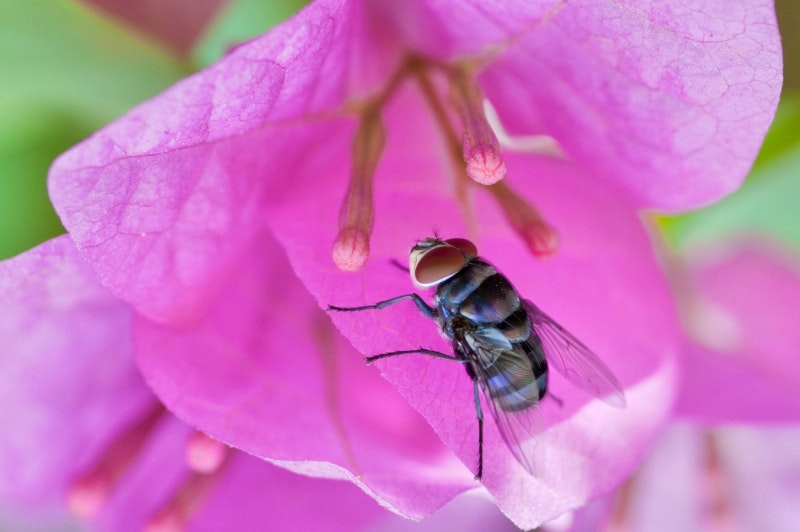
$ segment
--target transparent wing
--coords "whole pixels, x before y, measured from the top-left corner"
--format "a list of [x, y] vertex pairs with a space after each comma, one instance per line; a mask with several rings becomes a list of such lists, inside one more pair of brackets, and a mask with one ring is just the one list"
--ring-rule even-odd
[[[532, 395], [525, 392], [527, 386], [536, 386], [530, 364], [525, 353], [513, 348], [509, 349], [499, 346], [489, 338], [476, 334], [467, 334], [466, 343], [466, 358], [474, 362], [472, 366], [475, 371], [476, 378], [486, 399], [485, 404], [494, 420], [505, 443], [517, 461], [533, 476], [537, 476], [537, 462], [541, 464], [541, 458], [536, 451], [536, 434], [541, 430], [541, 419], [537, 408], [538, 392]], [[507, 411], [503, 406], [515, 408]]]
[[626, 400], [622, 388], [617, 380], [601, 360], [588, 348], [570, 333], [528, 300], [524, 300], [524, 304], [531, 320], [533, 330], [540, 339], [548, 364], [553, 367], [563, 376], [579, 388], [618, 408], [625, 408]]

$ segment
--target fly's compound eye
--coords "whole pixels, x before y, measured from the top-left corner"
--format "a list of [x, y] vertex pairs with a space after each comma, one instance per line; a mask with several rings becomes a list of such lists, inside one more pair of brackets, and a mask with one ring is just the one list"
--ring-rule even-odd
[[460, 238], [454, 238], [445, 240], [446, 243], [461, 250], [467, 258], [473, 258], [477, 257], [477, 249], [475, 245], [470, 241], [466, 239]]
[[444, 245], [435, 247], [422, 253], [413, 265], [411, 271], [412, 278], [414, 282], [423, 287], [427, 287], [435, 285], [454, 275], [463, 268], [467, 260], [463, 251], [459, 248], [448, 245]]

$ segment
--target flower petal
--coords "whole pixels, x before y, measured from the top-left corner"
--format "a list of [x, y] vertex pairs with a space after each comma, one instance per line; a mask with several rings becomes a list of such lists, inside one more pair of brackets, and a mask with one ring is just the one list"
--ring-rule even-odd
[[508, 129], [519, 134], [545, 133], [556, 138], [570, 158], [580, 162], [596, 176], [625, 187], [638, 206], [674, 210], [707, 204], [736, 189], [747, 175], [776, 109], [782, 82], [781, 42], [771, 0], [742, 3], [706, 2], [702, 6], [686, 0], [640, 2], [633, 4], [585, 1], [562, 3], [543, 15], [539, 22], [521, 29], [504, 54], [486, 70], [482, 79], [488, 96]]
[[[558, 447], [548, 448], [547, 474], [535, 480], [518, 468], [491, 424], [485, 442], [486, 475], [483, 481], [503, 510], [519, 526], [530, 529], [621, 481], [633, 468], [666, 415], [671, 401], [674, 358], [680, 343], [672, 303], [659, 269], [652, 256], [651, 245], [631, 205], [569, 165], [519, 156], [508, 158], [509, 182], [537, 204], [562, 235], [563, 247], [555, 259], [534, 263], [507, 226], [496, 206], [486, 195], [476, 194], [478, 250], [506, 273], [519, 290], [595, 349], [628, 389], [629, 407], [621, 412], [600, 404], [583, 405], [587, 398], [555, 376], [551, 390], [568, 404], [558, 419], [576, 416], [552, 432]], [[314, 193], [314, 176], [323, 169], [310, 167], [296, 174], [294, 187], [307, 193], [272, 206], [268, 221], [287, 250], [295, 270], [321, 305], [354, 306], [368, 304], [412, 291], [409, 279], [389, 262], [404, 257], [416, 238], [428, 236], [435, 227], [443, 237], [466, 236], [468, 232], [435, 156], [421, 148], [435, 141], [435, 134], [423, 120], [415, 120], [406, 99], [387, 113], [387, 124], [403, 123], [406, 127], [390, 129], [393, 135], [377, 173], [375, 190], [376, 218], [370, 261], [359, 274], [346, 274], [335, 269], [328, 255], [336, 227], [308, 225], [325, 207], [328, 197]], [[445, 442], [473, 471], [476, 463], [477, 435], [470, 380], [462, 368], [445, 361], [412, 355], [376, 363], [384, 376], [424, 415]], [[407, 302], [380, 311], [331, 314], [339, 329], [365, 354], [423, 347], [449, 352], [450, 348], [441, 338], [435, 326]], [[328, 172], [329, 186], [345, 188], [344, 174], [335, 167]]]
[[[353, 31], [344, 6], [331, 7], [322, 1], [264, 36], [233, 51], [224, 61], [184, 81], [99, 132], [58, 159], [50, 170], [49, 191], [57, 211], [87, 260], [112, 292], [146, 315], [161, 320], [188, 319], [202, 312], [258, 227], [265, 196], [274, 197], [289, 191], [295, 157], [305, 157], [318, 138], [320, 123], [325, 124], [325, 139], [338, 139], [344, 147], [349, 137], [348, 121], [330, 118], [307, 128], [298, 119], [342, 104], [348, 31]], [[323, 146], [318, 153], [328, 153]]]
[[277, 243], [265, 231], [251, 249], [209, 313], [200, 322], [180, 328], [137, 319], [135, 327], [136, 358], [150, 386], [177, 416], [228, 444], [304, 474], [352, 480], [390, 509], [416, 519], [442, 506], [449, 499], [474, 485], [468, 473], [461, 468], [427, 425], [372, 368], [367, 368], [359, 354], [342, 338], [296, 278]]
[[268, 528], [272, 530], [376, 530], [397, 532], [419, 530], [421, 526], [426, 530], [451, 529], [466, 531], [497, 530], [517, 530], [487, 499], [469, 493], [456, 499], [421, 524], [401, 518], [386, 511], [349, 482], [315, 478], [294, 474], [239, 452], [209, 501], [195, 517], [193, 522], [198, 530], [254, 530]]
[[695, 324], [706, 340], [706, 345], [696, 345], [688, 355], [676, 412], [685, 417], [709, 423], [738, 423], [797, 421], [800, 417], [800, 366], [797, 361], [797, 354], [800, 349], [800, 313], [797, 303], [800, 299], [800, 271], [797, 266], [797, 258], [783, 250], [741, 241], [731, 244], [726, 251], [697, 266], [695, 284], [716, 318]]
[[90, 268], [82, 261], [69, 237], [63, 236], [50, 241], [20, 256], [0, 263], [0, 335], [3, 339], [3, 355], [0, 359], [0, 371], [4, 383], [0, 390], [0, 425], [8, 428], [0, 439], [0, 496], [31, 503], [50, 504], [61, 502], [68, 483], [82, 470], [116, 432], [138, 415], [143, 405], [153, 400], [133, 364], [129, 339], [131, 315], [129, 308], [100, 286]]

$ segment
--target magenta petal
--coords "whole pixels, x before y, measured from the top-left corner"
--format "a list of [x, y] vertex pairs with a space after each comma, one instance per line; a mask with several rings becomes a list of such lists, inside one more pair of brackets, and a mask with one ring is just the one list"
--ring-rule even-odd
[[235, 447], [305, 474], [352, 480], [393, 511], [418, 518], [433, 511], [457, 494], [474, 486], [469, 473], [462, 469], [423, 420], [378, 375], [337, 331], [298, 281], [276, 243], [266, 232], [257, 239], [209, 314], [191, 327], [177, 328], [137, 319], [135, 330], [136, 357], [148, 383], [174, 413], [192, 425]]
[[[503, 511], [519, 526], [532, 528], [621, 481], [633, 468], [664, 419], [671, 404], [673, 363], [680, 342], [671, 301], [662, 275], [651, 254], [651, 244], [633, 210], [622, 199], [566, 164], [514, 156], [507, 161], [512, 186], [526, 180], [525, 195], [544, 211], [562, 236], [563, 248], [553, 260], [535, 262], [506, 226], [495, 205], [484, 194], [475, 194], [480, 251], [510, 277], [522, 294], [531, 298], [594, 348], [626, 386], [630, 405], [623, 412], [595, 402], [582, 407], [588, 398], [555, 376], [552, 390], [568, 404], [563, 416], [575, 416], [553, 430], [553, 446], [547, 449], [546, 474], [536, 480], [517, 467], [492, 425], [487, 430], [485, 484]], [[435, 138], [424, 123], [411, 122], [409, 109], [399, 103], [387, 117], [387, 123], [404, 120], [407, 127], [396, 131], [376, 178], [376, 221], [369, 263], [359, 274], [345, 274], [334, 268], [329, 255], [336, 227], [309, 225], [330, 199], [315, 192], [314, 177], [320, 170], [313, 167], [294, 176], [298, 199], [287, 199], [271, 208], [270, 222], [304, 283], [323, 305], [357, 306], [410, 292], [412, 287], [407, 276], [392, 265], [390, 259], [404, 260], [414, 239], [430, 235], [434, 227], [445, 237], [468, 235], [435, 155], [424, 157], [420, 148]], [[462, 368], [443, 361], [414, 355], [376, 363], [382, 374], [425, 416], [445, 443], [473, 470], [476, 463], [477, 432], [470, 380]], [[338, 327], [365, 355], [422, 346], [448, 351], [434, 324], [422, 316], [410, 302], [375, 312], [331, 314]], [[345, 189], [344, 176], [335, 164], [329, 173], [331, 187]]]
[[[636, 195], [637, 204], [676, 208], [708, 201], [738, 185], [750, 163], [777, 102], [780, 79], [779, 45], [772, 7], [708, 6], [679, 18], [684, 9], [671, 3], [646, 13], [605, 4], [593, 9], [569, 3], [555, 10], [544, 4], [510, 3], [487, 9], [480, 5], [453, 12], [451, 4], [404, 3], [402, 9], [379, 3], [319, 1], [269, 33], [236, 49], [218, 64], [191, 77], [112, 124], [58, 159], [50, 172], [49, 189], [56, 209], [84, 256], [112, 292], [149, 317], [161, 321], [188, 319], [204, 312], [261, 220], [263, 203], [296, 193], [292, 183], [301, 163], [314, 158], [318, 168], [316, 191], [328, 184], [325, 176], [347, 162], [337, 154], [349, 153], [353, 122], [335, 117], [341, 108], [384, 82], [409, 47], [447, 58], [485, 50], [488, 44], [515, 43], [485, 69], [481, 83], [513, 133], [552, 133], [588, 174], [621, 183]], [[338, 209], [329, 203], [314, 221], [333, 224]], [[600, 62], [592, 52], [592, 42], [608, 47], [608, 62]], [[659, 37], [658, 47], [644, 49], [650, 31]], [[426, 144], [423, 152], [440, 152], [437, 144]], [[422, 115], [422, 104], [412, 114]]]
[[0, 389], [0, 426], [6, 428], [0, 438], [0, 496], [35, 503], [61, 503], [68, 483], [97, 453], [110, 437], [128, 423], [152, 397], [142, 382], [133, 364], [129, 341], [131, 314], [129, 308], [100, 286], [94, 274], [79, 256], [70, 237], [62, 236], [0, 264], [0, 335], [3, 339], [3, 352], [0, 363], [3, 384]]
[[707, 313], [698, 315], [696, 319], [713, 318], [693, 325], [705, 339], [706, 345], [694, 345], [687, 358], [677, 409], [685, 417], [711, 423], [734, 422], [797, 421], [800, 417], [800, 364], [797, 359], [800, 348], [800, 273], [796, 257], [761, 246], [743, 244], [708, 263], [697, 267], [695, 284]]
[[386, 532], [398, 532], [419, 530], [500, 531], [517, 530], [487, 499], [470, 494], [460, 497], [420, 524], [402, 518], [386, 511], [351, 483], [294, 474], [239, 452], [225, 471], [208, 502], [194, 518], [189, 530], [378, 530]]
[[[540, 22], [521, 28], [505, 53], [482, 76], [486, 91], [507, 127], [519, 134], [546, 133], [557, 139], [572, 159], [579, 161], [596, 176], [623, 186], [640, 206], [676, 210], [706, 204], [737, 188], [749, 170], [775, 112], [782, 83], [781, 45], [772, 1], [738, 2], [711, 1], [701, 5], [683, 0], [638, 2], [635, 7], [624, 3], [585, 1], [561, 3], [543, 16]], [[514, 20], [525, 20], [525, 16], [514, 13]], [[540, 10], [536, 3], [530, 3], [529, 10]], [[504, 23], [513, 24], [511, 15]]]
[[[277, 198], [291, 183], [295, 156], [305, 158], [316, 140], [297, 119], [341, 104], [346, 73], [336, 65], [346, 64], [347, 42], [340, 34], [350, 29], [343, 5], [333, 8], [320, 2], [263, 37], [236, 49], [222, 62], [174, 86], [159, 97], [140, 106], [56, 160], [49, 175], [50, 195], [58, 212], [87, 261], [96, 269], [103, 283], [140, 312], [158, 320], [186, 320], [203, 311], [257, 229], [264, 197]], [[325, 138], [339, 139], [346, 150], [350, 132], [344, 121], [320, 118], [316, 125], [325, 124]], [[328, 152], [321, 147], [316, 153], [323, 156]], [[276, 185], [267, 191], [265, 183]]]

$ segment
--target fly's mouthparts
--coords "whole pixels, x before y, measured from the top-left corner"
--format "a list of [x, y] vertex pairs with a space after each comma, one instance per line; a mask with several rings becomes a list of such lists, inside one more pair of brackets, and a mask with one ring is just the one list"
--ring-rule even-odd
[[349, 186], [340, 210], [339, 221], [339, 231], [332, 247], [332, 259], [339, 269], [346, 271], [356, 271], [362, 268], [369, 256], [369, 242], [372, 230], [374, 210], [373, 191], [374, 174], [386, 144], [386, 132], [377, 107], [373, 106], [366, 109], [362, 114], [352, 147], [352, 170]]
[[459, 117], [462, 127], [462, 149], [467, 175], [478, 184], [485, 185], [491, 185], [501, 180], [506, 175], [506, 166], [500, 151], [500, 144], [487, 118], [484, 108], [484, 99], [482, 91], [471, 75], [462, 68], [453, 68], [449, 76], [451, 93], [450, 100]]

